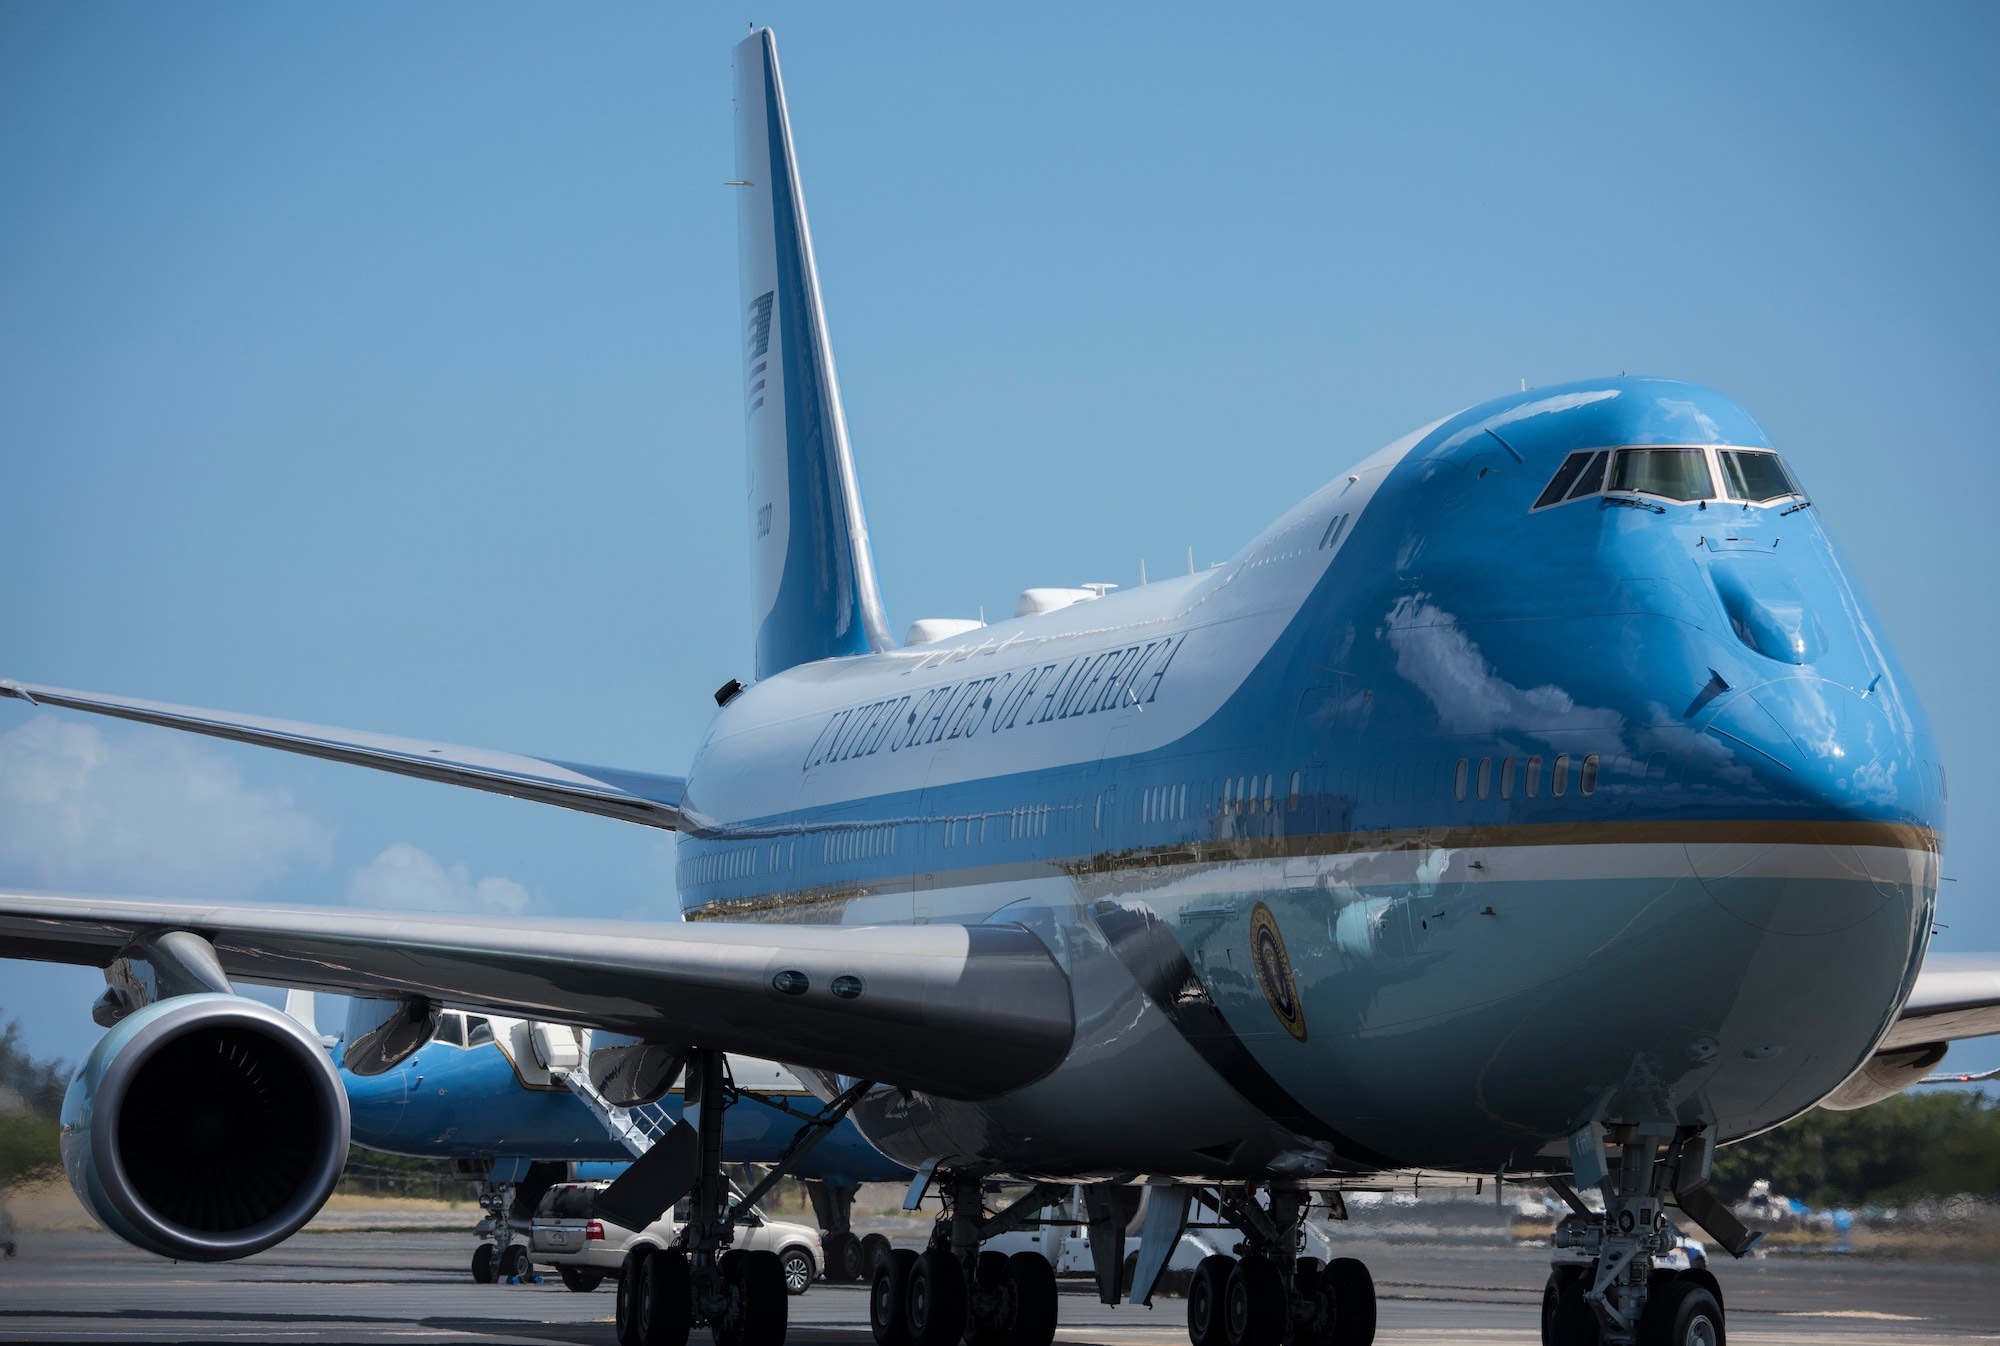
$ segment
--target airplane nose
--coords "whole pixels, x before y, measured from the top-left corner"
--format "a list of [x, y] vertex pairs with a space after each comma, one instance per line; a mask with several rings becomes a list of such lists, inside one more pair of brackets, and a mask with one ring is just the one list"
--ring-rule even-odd
[[380, 1075], [363, 1077], [342, 1068], [340, 1075], [348, 1095], [353, 1140], [365, 1146], [387, 1148], [384, 1143], [395, 1135], [407, 1103], [407, 1072], [400, 1068], [393, 1068]]
[[1717, 824], [1714, 838], [1688, 847], [1693, 868], [1718, 902], [1753, 925], [1784, 935], [1828, 934], [1881, 920], [1900, 933], [1926, 923], [1936, 884], [1937, 797], [1920, 751], [1921, 737], [1896, 704], [1811, 675], [1763, 683], [1728, 700], [1703, 729], [1704, 764], [1691, 771], [1693, 805]]
[[1724, 703], [1705, 728], [1706, 746], [1719, 751], [1719, 769], [1701, 773], [1700, 785], [1728, 804], [1768, 818], [1796, 817], [1845, 822], [1866, 822], [1929, 828], [1935, 826], [1926, 764], [1918, 756], [1917, 732], [1895, 704], [1811, 675], [1773, 681], [1748, 689]]

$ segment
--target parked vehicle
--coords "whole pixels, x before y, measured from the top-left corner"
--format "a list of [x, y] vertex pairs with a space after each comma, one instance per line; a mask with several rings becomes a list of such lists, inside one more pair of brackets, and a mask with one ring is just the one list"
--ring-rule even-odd
[[[638, 1246], [672, 1247], [689, 1212], [685, 1202], [643, 1229], [636, 1232], [592, 1214], [592, 1199], [609, 1184], [602, 1182], [555, 1183], [543, 1197], [530, 1223], [531, 1260], [554, 1267], [570, 1291], [589, 1292], [620, 1272], [627, 1252]], [[778, 1254], [788, 1292], [797, 1296], [809, 1288], [821, 1265], [823, 1253], [819, 1232], [805, 1225], [771, 1220], [753, 1206], [737, 1230], [733, 1247], [746, 1250], [767, 1250]]]

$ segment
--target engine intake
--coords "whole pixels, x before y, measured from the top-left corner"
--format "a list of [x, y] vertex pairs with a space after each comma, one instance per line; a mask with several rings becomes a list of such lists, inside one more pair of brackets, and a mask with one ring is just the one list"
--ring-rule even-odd
[[164, 999], [125, 1018], [99, 1042], [70, 1086], [62, 1112], [61, 1144], [66, 1172], [82, 1203], [102, 1224], [135, 1246], [179, 1260], [216, 1261], [251, 1255], [287, 1238], [315, 1215], [341, 1175], [349, 1143], [348, 1103], [335, 1068], [315, 1038], [281, 1012], [254, 1000], [228, 994], [198, 994]]

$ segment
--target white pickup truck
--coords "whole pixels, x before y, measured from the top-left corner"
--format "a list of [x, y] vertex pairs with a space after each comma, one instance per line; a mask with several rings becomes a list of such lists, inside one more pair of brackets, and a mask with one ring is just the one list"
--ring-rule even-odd
[[[643, 1244], [662, 1249], [675, 1243], [686, 1208], [675, 1208], [644, 1229], [636, 1232], [592, 1214], [592, 1199], [609, 1184], [601, 1182], [557, 1183], [543, 1196], [531, 1221], [531, 1258], [554, 1267], [571, 1291], [586, 1292], [596, 1289], [607, 1276], [617, 1277], [629, 1249]], [[770, 1251], [778, 1254], [788, 1292], [797, 1296], [809, 1288], [821, 1264], [822, 1248], [818, 1231], [804, 1225], [770, 1220], [754, 1207], [737, 1230], [733, 1248]]]

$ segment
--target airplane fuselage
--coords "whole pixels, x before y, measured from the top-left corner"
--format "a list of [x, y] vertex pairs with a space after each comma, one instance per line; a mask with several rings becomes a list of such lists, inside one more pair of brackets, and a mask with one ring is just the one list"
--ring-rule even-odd
[[[723, 707], [690, 773], [679, 869], [687, 918], [801, 922], [1017, 922], [1040, 933], [1075, 985], [1077, 1039], [1066, 1063], [1031, 1086], [977, 1105], [883, 1091], [855, 1114], [872, 1143], [912, 1166], [940, 1155], [1016, 1172], [1241, 1175], [1395, 1165], [1491, 1172], [1563, 1167], [1562, 1137], [1587, 1121], [1671, 1118], [1745, 1136], [1810, 1108], [1866, 1059], [1910, 989], [1930, 927], [1945, 807], [1937, 749], [1907, 681], [1815, 512], [1795, 490], [1756, 502], [1730, 481], [1769, 441], [1735, 402], [1694, 385], [1621, 378], [1513, 395], [1443, 420], [1375, 454], [1292, 508], [1226, 565], [913, 648], [806, 664], [761, 681]], [[1601, 483], [1564, 503], [1551, 478], [1643, 468], [1574, 454], [1634, 446], [1693, 449], [1665, 467], [1702, 473], [1699, 499]]]

